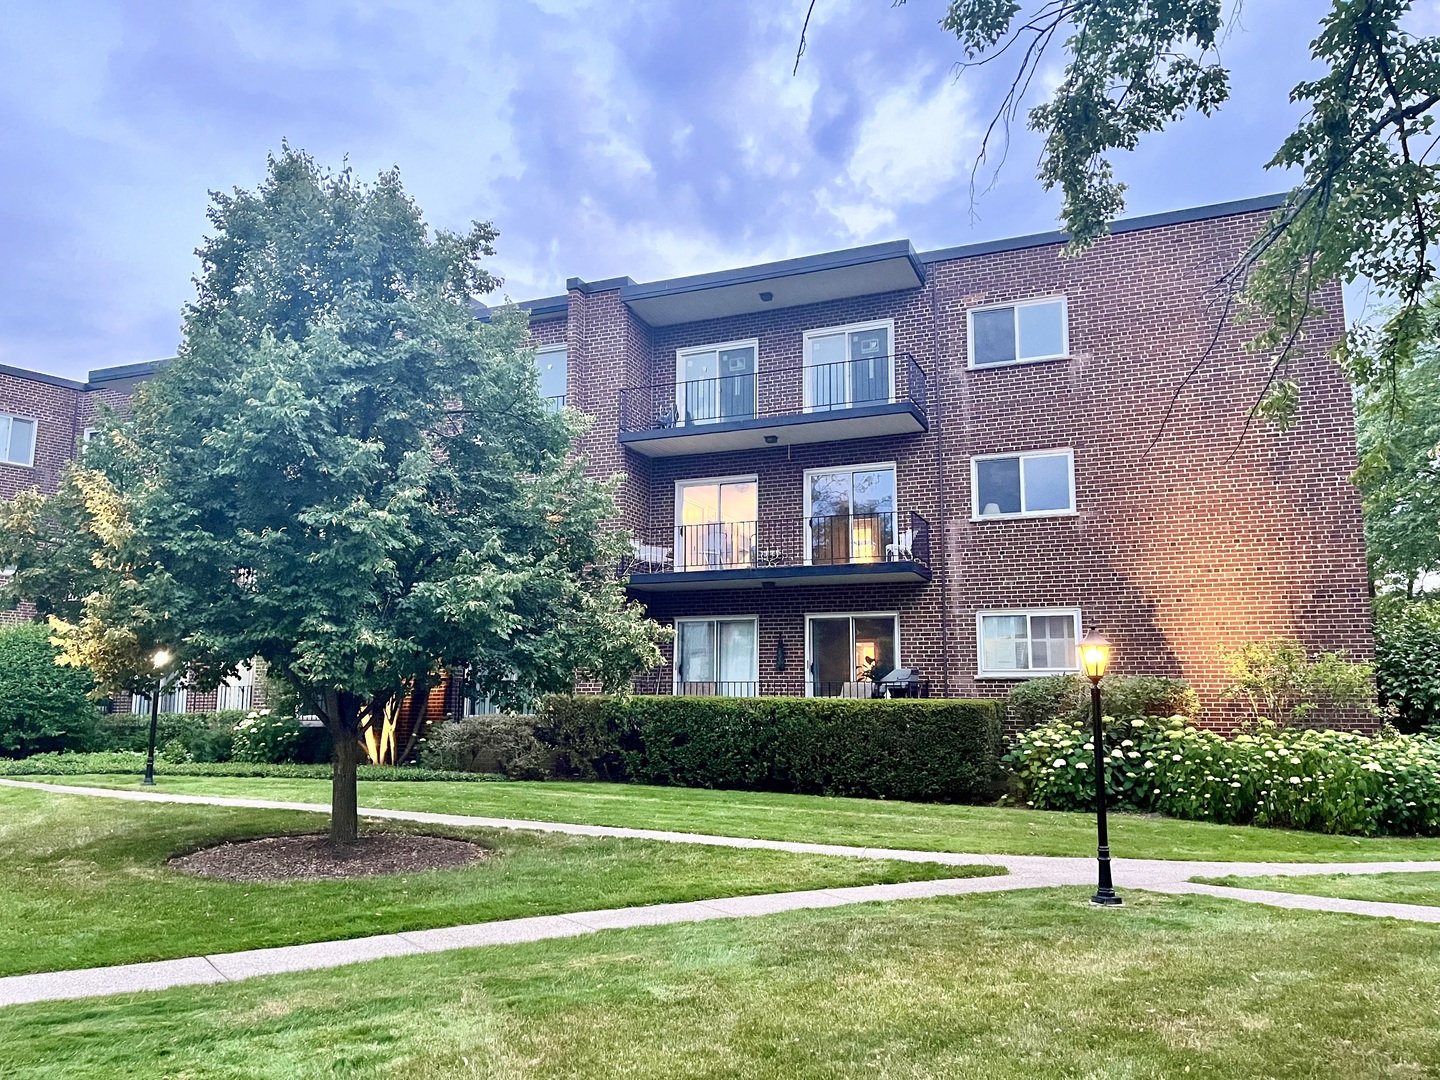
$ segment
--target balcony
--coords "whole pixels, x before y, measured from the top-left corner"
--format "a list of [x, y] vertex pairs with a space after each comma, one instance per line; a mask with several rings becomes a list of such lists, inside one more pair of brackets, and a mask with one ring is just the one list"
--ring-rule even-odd
[[632, 553], [620, 570], [634, 591], [670, 591], [857, 583], [923, 582], [931, 579], [929, 523], [914, 511], [899, 515], [888, 512], [789, 519], [683, 525], [631, 540]]
[[669, 381], [619, 392], [619, 441], [642, 455], [661, 457], [918, 433], [928, 430], [928, 382], [918, 363], [908, 354], [791, 367], [688, 381]]
[[863, 700], [888, 700], [912, 697], [928, 698], [932, 695], [929, 681], [921, 682], [908, 692], [901, 692], [869, 680], [856, 680], [840, 682], [809, 681], [785, 683], [777, 675], [773, 685], [752, 681], [679, 681], [669, 672], [661, 671], [638, 676], [633, 681], [632, 692], [647, 695], [726, 697], [835, 697]]

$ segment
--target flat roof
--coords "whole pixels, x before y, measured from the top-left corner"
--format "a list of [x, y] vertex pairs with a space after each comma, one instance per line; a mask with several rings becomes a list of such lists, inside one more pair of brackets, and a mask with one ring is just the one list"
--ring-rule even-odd
[[[664, 325], [917, 287], [925, 280], [926, 267], [935, 263], [1023, 249], [1068, 243], [1071, 235], [1063, 229], [944, 248], [917, 253], [909, 240], [898, 240], [745, 267], [638, 284], [626, 277], [587, 282], [571, 277], [567, 287], [589, 293], [618, 289], [621, 300], [649, 325]], [[1284, 204], [1289, 194], [1279, 193], [1118, 220], [1110, 225], [1109, 234], [1119, 234], [1277, 208]], [[559, 314], [562, 296], [520, 304], [540, 314]]]

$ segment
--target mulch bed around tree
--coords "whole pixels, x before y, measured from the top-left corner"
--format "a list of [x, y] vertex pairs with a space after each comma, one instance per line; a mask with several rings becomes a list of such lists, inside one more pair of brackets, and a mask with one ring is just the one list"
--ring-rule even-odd
[[325, 834], [271, 837], [222, 844], [170, 859], [169, 864], [185, 873], [231, 881], [254, 883], [305, 880], [334, 880], [465, 867], [490, 857], [495, 851], [479, 844], [448, 838], [401, 833], [363, 834], [355, 844], [343, 847], [332, 846]]

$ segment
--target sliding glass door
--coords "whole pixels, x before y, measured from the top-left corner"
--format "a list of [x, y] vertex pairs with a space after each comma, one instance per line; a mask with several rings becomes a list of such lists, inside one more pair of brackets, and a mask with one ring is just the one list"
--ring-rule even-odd
[[757, 690], [756, 619], [683, 619], [676, 621], [675, 665], [675, 694], [680, 695], [729, 696], [741, 697], [756, 696]]
[[810, 680], [806, 690], [810, 697], [871, 697], [875, 695], [875, 680], [895, 669], [898, 653], [897, 617], [893, 615], [845, 615], [841, 616], [813, 616], [808, 621], [808, 641]]
[[883, 561], [895, 543], [896, 477], [892, 464], [808, 472], [806, 478], [807, 563], [811, 565], [829, 565]]
[[745, 569], [755, 565], [755, 543], [758, 513], [758, 481], [753, 477], [680, 482], [677, 486], [676, 567], [685, 570]]
[[863, 325], [807, 334], [805, 353], [805, 407], [807, 411], [825, 411], [888, 403], [892, 400], [893, 368], [890, 324]]
[[757, 386], [757, 346], [753, 343], [738, 344], [687, 350], [677, 353], [677, 407], [681, 426], [752, 419], [756, 416]]

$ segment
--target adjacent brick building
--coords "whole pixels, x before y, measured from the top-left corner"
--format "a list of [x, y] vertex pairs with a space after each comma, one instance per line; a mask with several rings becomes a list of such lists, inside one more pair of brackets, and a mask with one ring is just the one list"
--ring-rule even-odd
[[[872, 695], [873, 676], [904, 667], [932, 694], [1002, 696], [1019, 678], [1075, 668], [1074, 642], [1084, 627], [1099, 626], [1114, 643], [1114, 671], [1185, 676], [1213, 707], [1222, 684], [1221, 649], [1280, 634], [1363, 660], [1373, 652], [1359, 496], [1347, 479], [1356, 464], [1351, 392], [1328, 353], [1344, 331], [1340, 288], [1327, 288], [1291, 374], [1302, 387], [1298, 422], [1288, 433], [1245, 421], [1267, 378], [1266, 360], [1242, 348], [1254, 331], [1222, 321], [1214, 285], [1246, 247], [1277, 200], [1259, 199], [1125, 221], [1083, 256], [1065, 257], [1059, 233], [918, 253], [904, 241], [657, 283], [570, 280], [568, 294], [528, 303], [544, 394], [593, 418], [580, 447], [596, 477], [621, 476], [618, 524], [633, 535], [628, 585], [658, 620], [677, 626], [676, 647], [639, 688], [664, 693]], [[86, 384], [0, 368], [0, 408], [36, 423], [33, 465], [0, 463], [0, 494], [31, 486], [51, 490], [98, 400], [119, 401], [147, 367], [94, 371]]]

